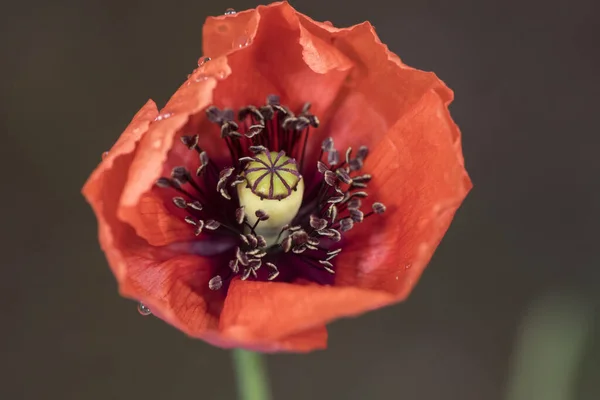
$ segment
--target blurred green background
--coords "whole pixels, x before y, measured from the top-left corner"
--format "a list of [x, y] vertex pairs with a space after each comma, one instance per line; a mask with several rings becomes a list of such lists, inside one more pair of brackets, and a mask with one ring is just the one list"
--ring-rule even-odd
[[[410, 66], [434, 71], [457, 93], [451, 112], [462, 130], [466, 164], [475, 186], [408, 302], [330, 325], [330, 349], [308, 355], [277, 355], [267, 357], [275, 399], [523, 400], [595, 400], [600, 398], [600, 265], [597, 250], [600, 195], [598, 110], [600, 56], [598, 49], [600, 4], [596, 1], [524, 1], [426, 0], [416, 1], [300, 0], [291, 2], [302, 12], [342, 27], [370, 19], [383, 41]], [[3, 4], [0, 19], [2, 58], [0, 65], [3, 190], [1, 240], [3, 258], [0, 399], [234, 399], [235, 390], [229, 353], [190, 339], [154, 317], [140, 317], [133, 302], [117, 297], [116, 285], [97, 242], [95, 218], [78, 190], [137, 110], [151, 97], [161, 106], [196, 65], [201, 53], [201, 30], [204, 19], [232, 7], [240, 11], [257, 5], [251, 1], [220, 1], [38, 0]]]

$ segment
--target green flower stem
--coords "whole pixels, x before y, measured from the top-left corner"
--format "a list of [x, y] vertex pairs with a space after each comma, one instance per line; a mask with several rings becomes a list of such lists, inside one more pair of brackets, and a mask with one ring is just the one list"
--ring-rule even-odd
[[270, 400], [271, 396], [269, 388], [268, 375], [262, 354], [239, 349], [233, 351], [233, 359], [236, 376], [239, 400]]

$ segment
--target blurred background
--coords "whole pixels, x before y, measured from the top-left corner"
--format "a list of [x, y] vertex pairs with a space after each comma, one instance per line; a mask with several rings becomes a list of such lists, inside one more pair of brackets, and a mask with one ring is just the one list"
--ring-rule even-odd
[[[329, 350], [303, 355], [277, 355], [267, 357], [275, 399], [523, 400], [587, 400], [600, 399], [600, 265], [597, 250], [600, 195], [598, 151], [599, 68], [599, 1], [390, 0], [296, 0], [291, 4], [311, 17], [345, 27], [369, 19], [383, 41], [410, 66], [434, 71], [457, 93], [451, 112], [462, 130], [466, 165], [475, 185], [413, 294], [405, 303], [330, 325]], [[82, 184], [139, 108], [152, 97], [161, 107], [196, 65], [201, 53], [201, 29], [206, 16], [222, 14], [228, 6], [238, 10], [255, 7], [254, 1], [34, 0], [30, 2], [3, 2], [0, 19], [1, 79], [0, 113], [3, 184], [1, 200], [2, 307], [0, 399], [235, 399], [235, 390], [230, 353], [190, 339], [154, 317], [140, 317], [133, 302], [118, 297], [116, 285], [97, 242], [96, 219], [80, 193]]]

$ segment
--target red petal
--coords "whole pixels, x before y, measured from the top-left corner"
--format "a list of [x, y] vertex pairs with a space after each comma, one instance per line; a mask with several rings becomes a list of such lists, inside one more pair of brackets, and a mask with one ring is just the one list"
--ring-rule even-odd
[[[168, 211], [163, 204], [164, 199], [160, 193], [151, 192], [157, 179], [162, 175], [168, 172], [178, 158], [194, 156], [182, 145], [175, 141], [181, 134], [181, 129], [187, 124], [190, 117], [204, 109], [212, 102], [212, 92], [216, 84], [216, 78], [209, 78], [193, 84], [184, 84], [175, 94], [161, 112], [157, 119], [150, 124], [148, 131], [141, 140], [134, 159], [129, 169], [127, 185], [124, 187], [118, 214], [120, 218], [135, 228], [137, 233], [151, 244], [159, 246], [178, 241], [190, 240], [193, 236], [192, 230], [181, 220]], [[184, 157], [179, 152], [185, 152]]]
[[373, 174], [373, 197], [387, 205], [388, 210], [383, 216], [373, 216], [359, 229], [353, 231], [352, 239], [337, 259], [338, 270], [336, 284], [378, 289], [395, 294], [399, 300], [405, 298], [417, 281], [447, 229], [455, 212], [472, 186], [471, 182], [464, 168], [459, 130], [450, 117], [447, 107], [450, 100], [443, 100], [437, 91], [430, 90], [421, 99], [418, 105], [397, 122], [392, 129], [373, 150], [366, 162], [365, 169]]
[[98, 218], [100, 242], [118, 282], [122, 295], [142, 301], [157, 315], [183, 330], [198, 337], [214, 335], [221, 303], [225, 293], [208, 291], [208, 281], [214, 272], [206, 263], [207, 259], [193, 255], [178, 256], [167, 248], [160, 248], [148, 245], [146, 241], [136, 235], [133, 229], [117, 217], [117, 211], [122, 192], [127, 184], [127, 172], [134, 158], [137, 141], [156, 114], [154, 103], [149, 102], [136, 116], [119, 141], [84, 186], [83, 193], [94, 209]]
[[99, 239], [107, 255], [111, 267], [118, 280], [124, 276], [125, 268], [121, 263], [120, 257], [111, 253], [115, 240], [114, 235], [111, 231], [111, 225], [120, 223], [116, 217], [117, 204], [122, 192], [130, 163], [132, 159], [138, 142], [147, 129], [150, 123], [158, 114], [155, 103], [150, 99], [135, 116], [108, 154], [92, 174], [84, 186], [82, 192], [92, 207], [98, 219], [99, 229]]
[[333, 135], [337, 146], [341, 149], [351, 146], [370, 145], [377, 142], [405, 114], [410, 113], [427, 91], [432, 89], [439, 90], [444, 99], [451, 97], [451, 93], [439, 79], [432, 73], [417, 70], [407, 66], [380, 41], [371, 24], [367, 22], [350, 28], [338, 29], [322, 23], [318, 23], [303, 15], [300, 19], [304, 27], [314, 35], [331, 44], [353, 61], [355, 66], [345, 83], [345, 92], [341, 93], [335, 112], [328, 120], [327, 129], [320, 129], [320, 135]]
[[[282, 103], [288, 105], [293, 110], [299, 110], [305, 102], [310, 100], [313, 106], [311, 111], [319, 116], [323, 115], [335, 98], [352, 64], [349, 59], [336, 49], [309, 32], [300, 25], [299, 14], [286, 3], [276, 3], [269, 6], [261, 6], [256, 9], [233, 16], [226, 16], [208, 19], [204, 29], [204, 47], [207, 55], [228, 53], [227, 58], [233, 74], [219, 84], [215, 91], [215, 99], [218, 107], [238, 108], [250, 104], [263, 104], [268, 94], [280, 94]], [[241, 32], [248, 32], [248, 45], [235, 49], [227, 47], [235, 44], [234, 37]], [[227, 39], [217, 40], [221, 35]]]
[[356, 315], [370, 309], [374, 309], [390, 302], [393, 297], [386, 293], [349, 287], [335, 287], [312, 284], [305, 285], [271, 282], [267, 283], [263, 282], [234, 280], [230, 286], [221, 317], [220, 328], [226, 335], [236, 331], [236, 335], [259, 340], [276, 340], [300, 332], [322, 326], [334, 319], [341, 317]]

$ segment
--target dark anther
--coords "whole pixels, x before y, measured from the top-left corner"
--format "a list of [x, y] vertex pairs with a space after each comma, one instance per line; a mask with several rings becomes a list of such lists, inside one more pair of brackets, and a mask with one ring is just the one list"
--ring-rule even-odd
[[260, 124], [256, 125], [251, 125], [245, 133], [245, 136], [248, 138], [252, 138], [258, 134], [260, 134], [263, 130], [265, 127], [264, 125]]
[[351, 230], [353, 228], [354, 222], [351, 218], [344, 218], [339, 221], [341, 231], [344, 232]]
[[360, 199], [358, 198], [353, 198], [349, 200], [347, 204], [347, 208], [350, 210], [355, 210], [360, 208], [362, 203]]
[[308, 238], [308, 234], [303, 230], [298, 230], [291, 235], [296, 244], [303, 244], [307, 242]]
[[212, 220], [208, 220], [206, 223], [205, 228], [209, 230], [214, 230], [218, 229], [221, 225], [218, 221]]
[[199, 201], [195, 200], [187, 204], [189, 207], [194, 209], [198, 211], [200, 211], [203, 209], [202, 205]]
[[296, 122], [295, 125], [295, 130], [297, 131], [301, 131], [305, 129], [309, 126], [310, 122], [310, 121], [307, 117], [301, 116], [299, 117], [298, 117]]
[[331, 228], [332, 235], [328, 237], [333, 241], [336, 242], [339, 242], [341, 239], [341, 235], [339, 231], [332, 229]]
[[[230, 122], [234, 120], [234, 115], [235, 115], [233, 110], [228, 108], [223, 110], [223, 121], [226, 122]], [[237, 124], [236, 125], [237, 127]]]
[[224, 122], [221, 126], [221, 137], [224, 138], [230, 137], [237, 138], [239, 138], [243, 136], [237, 131], [239, 127], [238, 124], [233, 121], [228, 121], [230, 122]]
[[301, 112], [303, 114], [304, 114], [308, 113], [311, 107], [311, 103], [310, 102], [306, 102], [303, 106]]
[[339, 195], [341, 196], [333, 196], [328, 199], [327, 202], [331, 204], [335, 204], [339, 203], [343, 201], [345, 197], [344, 195]]
[[307, 240], [307, 244], [308, 244], [312, 246], [318, 246], [320, 244], [320, 240], [319, 239], [315, 237], [311, 237], [309, 236]]
[[300, 244], [302, 245], [295, 246], [292, 250], [293, 253], [300, 254], [307, 250], [307, 248], [306, 244]]
[[250, 145], [249, 150], [256, 154], [259, 154], [267, 151], [267, 148], [261, 145], [257, 145], [259, 146], [251, 146]]
[[352, 151], [352, 148], [350, 147], [348, 147], [345, 154], [345, 159], [346, 163], [350, 164], [350, 159]]
[[248, 240], [247, 235], [243, 234], [240, 234], [239, 236], [242, 241], [247, 245], [249, 246], [250, 244]]
[[354, 182], [367, 183], [372, 179], [372, 176], [369, 174], [363, 174], [365, 175], [358, 176], [353, 178]]
[[235, 187], [239, 184], [246, 182], [246, 179], [241, 176], [237, 176], [235, 180], [230, 184], [231, 187]]
[[281, 246], [284, 252], [288, 253], [292, 246], [292, 238], [291, 236], [287, 236], [281, 243]]
[[201, 234], [203, 229], [205, 226], [205, 224], [203, 220], [198, 220], [198, 222], [196, 226], [196, 228], [194, 232], [195, 236], [197, 236]]
[[190, 178], [189, 172], [184, 168], [186, 167], [179, 166], [172, 169], [171, 175], [172, 179], [176, 180], [177, 181], [181, 184], [186, 183], [191, 180]]
[[366, 188], [367, 186], [367, 184], [366, 183], [358, 182], [354, 182], [354, 180], [351, 184], [352, 187], [355, 188]]
[[285, 129], [289, 129], [294, 128], [297, 122], [297, 118], [293, 117], [289, 117], [285, 119], [284, 118], [282, 125], [283, 128]]
[[372, 207], [373, 211], [377, 214], [383, 214], [386, 210], [386, 208], [384, 204], [377, 202], [375, 203], [373, 203]]
[[250, 274], [254, 272], [254, 274], [256, 274], [252, 268], [246, 268], [244, 272], [241, 277], [241, 280], [245, 281], [246, 280], [249, 278]]
[[156, 182], [156, 186], [163, 188], [173, 187], [174, 186], [171, 180], [167, 178], [163, 177], [160, 177]]
[[210, 279], [209, 282], [209, 289], [212, 290], [218, 290], [222, 287], [223, 283], [221, 276], [217, 275], [216, 276]]
[[245, 210], [244, 206], [240, 206], [242, 207], [237, 208], [235, 213], [236, 221], [238, 224], [242, 224], [245, 218]]
[[211, 106], [206, 109], [206, 112], [208, 120], [213, 123], [220, 124], [222, 123], [223, 119], [223, 112], [216, 107], [215, 106]]
[[236, 258], [239, 263], [243, 266], [248, 266], [249, 259], [248, 258], [246, 254], [238, 247], [236, 249]]
[[229, 200], [231, 199], [231, 197], [227, 191], [225, 189], [226, 184], [228, 179], [232, 174], [235, 169], [235, 168], [231, 167], [230, 168], [226, 168], [220, 171], [219, 175], [219, 179], [217, 185], [216, 190], [220, 192], [222, 196]]
[[202, 151], [201, 153], [200, 151], [199, 158], [202, 166], [206, 166], [209, 162], [209, 158], [207, 153], [204, 151]]
[[254, 234], [247, 234], [246, 236], [248, 243], [251, 248], [256, 248], [258, 245], [258, 240]]
[[328, 170], [326, 172], [325, 170], [324, 176], [325, 182], [330, 186], [335, 186], [336, 182], [336, 175], [332, 171]]
[[268, 105], [261, 107], [259, 110], [265, 119], [266, 120], [271, 120], [274, 116], [274, 112], [273, 108], [269, 105]]
[[262, 264], [262, 260], [261, 262], [260, 258], [251, 258], [253, 259], [249, 259], [249, 268], [250, 268], [256, 271], [257, 270], [259, 269]]
[[328, 170], [328, 168], [323, 162], [319, 161], [317, 163], [317, 168], [319, 172], [323, 174], [324, 173]]
[[276, 105], [280, 105], [280, 97], [272, 94], [267, 96], [266, 101], [268, 105], [272, 106]]
[[278, 268], [277, 268], [275, 264], [268, 262], [264, 264], [267, 266], [265, 267], [269, 268], [270, 271], [267, 279], [271, 281], [275, 279], [279, 274]]
[[354, 181], [353, 180], [345, 169], [339, 168], [336, 170], [336, 174], [341, 181], [346, 184], [350, 184]]
[[322, 143], [321, 149], [325, 152], [329, 152], [334, 149], [334, 142], [332, 138], [331, 137], [327, 137]]
[[172, 199], [174, 204], [179, 208], [185, 209], [187, 207], [187, 203], [185, 199], [181, 197], [175, 197]]
[[260, 209], [256, 211], [255, 214], [259, 221], [265, 221], [269, 219], [269, 215], [263, 210], [260, 210]]
[[184, 219], [186, 223], [196, 226], [198, 224], [197, 221], [197, 220], [190, 216], [186, 216]]
[[349, 161], [349, 167], [350, 171], [355, 171], [360, 170], [363, 166], [363, 161], [360, 159], [356, 158]]
[[348, 198], [348, 200], [352, 199], [353, 198], [364, 198], [368, 197], [368, 194], [366, 192], [362, 191], [360, 192], [356, 192], [351, 194]]
[[338, 164], [339, 162], [339, 153], [337, 150], [333, 149], [334, 150], [329, 151], [328, 156], [328, 163], [332, 166], [334, 166]]
[[311, 214], [310, 219], [310, 226], [317, 231], [319, 231], [326, 228], [328, 224], [328, 221], [324, 219], [321, 219]]
[[335, 250], [327, 252], [327, 257], [324, 259], [327, 261], [329, 261], [336, 257], [341, 252], [341, 248]]
[[195, 148], [198, 144], [199, 139], [199, 135], [189, 135], [191, 136], [183, 135], [185, 136], [181, 136], [181, 140], [184, 145], [190, 149], [190, 150]]
[[305, 116], [308, 118], [310, 125], [316, 128], [319, 127], [320, 123], [320, 122], [317, 116], [309, 114]]
[[319, 262], [323, 267], [323, 269], [332, 274], [333, 274], [336, 272], [332, 269], [333, 265], [328, 261], [324, 260], [319, 260]]
[[240, 121], [245, 119], [248, 115], [252, 114], [257, 120], [262, 121], [265, 119], [261, 112], [254, 106], [251, 105], [247, 105], [249, 106], [240, 109], [238, 113], [238, 118]]
[[366, 146], [361, 146], [358, 151], [357, 154], [356, 158], [362, 160], [360, 161], [364, 161], [366, 158], [368, 154], [368, 147]]
[[256, 235], [257, 243], [257, 247], [260, 248], [265, 248], [267, 245], [266, 239], [261, 235]]
[[327, 212], [327, 216], [333, 223], [336, 219], [338, 214], [338, 210], [336, 205], [335, 204], [331, 204], [328, 209]]
[[232, 271], [233, 273], [237, 274], [239, 271], [239, 267], [237, 259], [233, 260], [230, 260], [229, 263], [229, 267]]
[[353, 209], [349, 211], [350, 217], [354, 222], [359, 223], [363, 221], [364, 216], [363, 212], [357, 209]]

